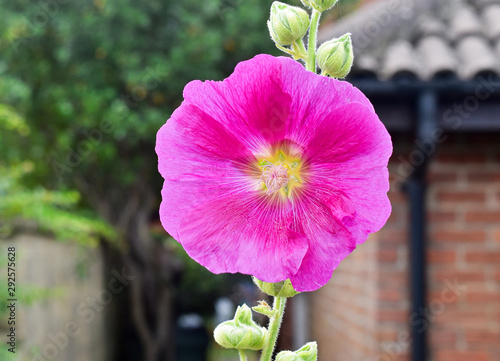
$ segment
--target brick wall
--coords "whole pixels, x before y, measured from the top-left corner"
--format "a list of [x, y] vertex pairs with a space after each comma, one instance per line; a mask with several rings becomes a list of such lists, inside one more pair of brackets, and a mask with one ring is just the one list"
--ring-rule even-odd
[[500, 136], [475, 135], [456, 137], [448, 140], [438, 153], [430, 168], [428, 200], [429, 214], [429, 245], [430, 263], [428, 269], [429, 291], [428, 302], [435, 307], [429, 335], [431, 351], [431, 360], [442, 361], [459, 361], [463, 360], [486, 361], [500, 361], [500, 280], [498, 276], [500, 269]]
[[[428, 327], [430, 361], [500, 361], [500, 139], [494, 135], [452, 135], [439, 147], [429, 167], [427, 200], [429, 241], [427, 247], [428, 275], [428, 309], [424, 311], [430, 323], [421, 325], [421, 329]], [[311, 295], [313, 328], [313, 337], [319, 341], [320, 360], [345, 361], [408, 361], [411, 342], [408, 331], [411, 320], [409, 301], [408, 268], [408, 203], [401, 186], [408, 172], [411, 146], [411, 140], [398, 137], [390, 164], [391, 190], [389, 194], [393, 207], [393, 213], [384, 229], [361, 246], [338, 267], [328, 285]]]

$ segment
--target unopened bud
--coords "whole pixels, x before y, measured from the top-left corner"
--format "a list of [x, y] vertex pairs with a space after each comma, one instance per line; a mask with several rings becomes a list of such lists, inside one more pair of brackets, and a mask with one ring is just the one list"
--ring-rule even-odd
[[274, 42], [281, 46], [290, 45], [304, 36], [309, 28], [310, 22], [309, 16], [305, 10], [276, 1], [271, 5], [271, 12], [269, 21], [267, 22], [270, 34]]
[[341, 37], [333, 39], [322, 44], [317, 51], [317, 61], [318, 65], [323, 72], [328, 75], [335, 78], [343, 78], [347, 76], [353, 64], [353, 51], [351, 38], [351, 34], [347, 33]]
[[293, 352], [291, 351], [283, 351], [278, 354], [276, 358], [276, 361], [317, 361], [317, 346], [316, 342], [309, 342], [298, 350]]
[[217, 343], [223, 347], [228, 348], [258, 350], [263, 348], [267, 333], [267, 329], [259, 326], [252, 320], [252, 314], [250, 308], [246, 305], [238, 306], [234, 319], [229, 321], [224, 322], [217, 326], [214, 331], [214, 337]]
[[294, 290], [290, 280], [288, 278], [287, 280], [275, 283], [269, 283], [258, 280], [257, 278], [253, 277], [254, 283], [260, 288], [262, 292], [275, 297], [282, 297], [289, 298], [294, 296], [300, 293]]
[[339, 1], [337, 0], [301, 0], [301, 1], [305, 6], [313, 8], [318, 11], [322, 12], [331, 8]]

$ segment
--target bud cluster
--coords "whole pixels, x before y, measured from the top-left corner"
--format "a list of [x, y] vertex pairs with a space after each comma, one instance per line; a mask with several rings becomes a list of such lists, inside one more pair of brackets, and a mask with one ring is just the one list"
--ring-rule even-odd
[[[305, 49], [303, 43], [303, 38], [309, 29], [309, 38], [314, 27], [315, 33], [318, 21], [312, 21], [307, 12], [299, 7], [291, 6], [281, 2], [275, 1], [271, 7], [270, 19], [267, 23], [271, 37], [279, 49], [291, 55], [296, 59], [311, 59], [310, 66], [307, 68], [311, 70], [316, 64], [322, 70], [322, 74], [336, 78], [343, 78], [347, 76], [353, 64], [353, 51], [351, 38], [351, 34], [348, 33], [339, 38], [335, 38], [322, 44], [317, 50], [317, 59], [314, 58], [316, 52], [315, 45], [315, 40], [310, 41], [310, 49]], [[335, 6], [338, 0], [300, 0], [304, 5], [312, 10], [316, 15]], [[315, 19], [319, 19], [318, 15]]]

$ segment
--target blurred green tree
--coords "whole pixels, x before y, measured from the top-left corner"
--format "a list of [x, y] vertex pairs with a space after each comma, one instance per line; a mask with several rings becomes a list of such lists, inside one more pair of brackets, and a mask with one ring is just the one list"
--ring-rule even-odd
[[[26, 193], [46, 199], [47, 189], [61, 191], [51, 204], [58, 206], [77, 201], [71, 189], [77, 189], [81, 195], [80, 209], [93, 211], [112, 225], [126, 245], [126, 251], [120, 251], [122, 262], [136, 277], [129, 288], [131, 304], [130, 313], [142, 343], [145, 361], [172, 360], [169, 310], [172, 303], [171, 285], [174, 262], [167, 247], [149, 232], [149, 222], [158, 209], [161, 179], [156, 170], [157, 161], [154, 149], [156, 132], [182, 100], [182, 90], [186, 83], [194, 79], [220, 80], [230, 74], [237, 62], [247, 59], [258, 53], [280, 54], [269, 37], [266, 24], [271, 0], [186, 0], [180, 1], [158, 0], [100, 0], [71, 2], [67, 0], [18, 0], [1, 3], [0, 11], [0, 104], [9, 104], [0, 110], [11, 112], [10, 121], [16, 123], [17, 117], [27, 120], [18, 130], [19, 137], [4, 136], [1, 140], [0, 155], [5, 163], [21, 171], [28, 164], [30, 169], [14, 180], [21, 189], [44, 189], [42, 193]], [[99, 223], [92, 223], [102, 237], [111, 232]], [[18, 208], [29, 207], [29, 202], [15, 204]]]
[[80, 208], [92, 210], [114, 227], [127, 246], [121, 258], [128, 271], [136, 276], [130, 287], [131, 315], [142, 343], [145, 361], [172, 360], [169, 309], [172, 302], [171, 286], [173, 261], [168, 250], [149, 233], [149, 223], [158, 208], [161, 179], [156, 170], [157, 161], [154, 149], [156, 132], [182, 100], [182, 88], [192, 79], [223, 79], [232, 71], [236, 63], [261, 52], [277, 53], [268, 37], [266, 24], [270, 1], [250, 0], [163, 1], [101, 0], [74, 2], [64, 0], [1, 2], [0, 16], [0, 102], [15, 108], [26, 121], [23, 137], [2, 137], [1, 156], [6, 163], [21, 165], [28, 159], [32, 167], [22, 178], [22, 187], [67, 191], [75, 188], [81, 193]]

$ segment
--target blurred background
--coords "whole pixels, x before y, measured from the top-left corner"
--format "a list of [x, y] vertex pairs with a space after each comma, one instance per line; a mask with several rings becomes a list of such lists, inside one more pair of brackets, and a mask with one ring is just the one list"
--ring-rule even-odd
[[[114, 1], [21, 0], [0, 3], [0, 332], [8, 335], [7, 280], [7, 247], [16, 247], [17, 354], [8, 353], [9, 346], [2, 340], [0, 360], [144, 361], [235, 360], [237, 355], [213, 345], [211, 333], [217, 323], [232, 317], [236, 305], [264, 299], [245, 275], [213, 275], [189, 259], [180, 246], [165, 233], [158, 221], [161, 184], [154, 147], [156, 132], [181, 102], [184, 85], [194, 79], [222, 80], [232, 72], [236, 64], [259, 53], [281, 55], [269, 38], [266, 23], [272, 1], [256, 0]], [[341, 264], [330, 283], [319, 291], [293, 298], [280, 338], [281, 348], [297, 348], [307, 341], [318, 339], [320, 360], [496, 361], [500, 359], [500, 8], [500, 0], [385, 0], [371, 1], [341, 0], [334, 10], [324, 15], [319, 41], [352, 32], [356, 63], [348, 79], [366, 93], [393, 137], [395, 151], [390, 163], [392, 215], [387, 225]]]

